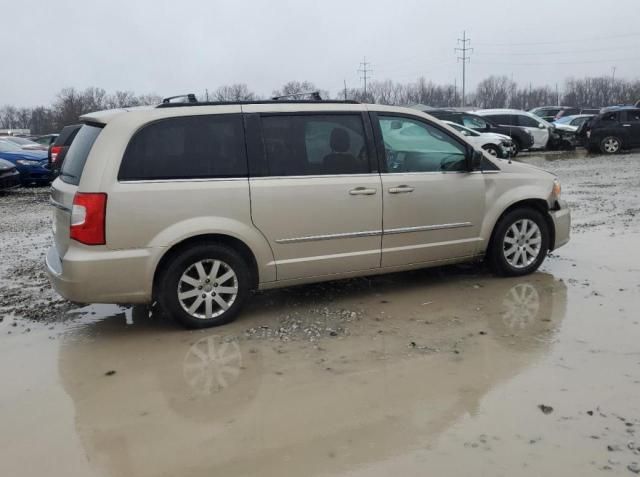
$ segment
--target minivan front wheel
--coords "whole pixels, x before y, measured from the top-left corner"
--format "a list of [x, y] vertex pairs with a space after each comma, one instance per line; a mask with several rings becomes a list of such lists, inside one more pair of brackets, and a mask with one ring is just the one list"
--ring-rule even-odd
[[622, 141], [618, 137], [612, 136], [608, 136], [603, 139], [600, 144], [600, 149], [602, 153], [607, 154], [615, 154], [621, 151], [622, 145]]
[[248, 295], [249, 289], [249, 269], [241, 255], [231, 248], [220, 244], [199, 244], [182, 251], [172, 258], [158, 283], [157, 298], [167, 313], [188, 328], [202, 328], [221, 325], [233, 321], [237, 316]]
[[538, 269], [544, 260], [549, 247], [549, 230], [546, 220], [540, 212], [531, 208], [517, 208], [504, 215], [497, 224], [488, 252], [489, 265], [496, 274], [506, 276], [519, 276], [531, 273]]

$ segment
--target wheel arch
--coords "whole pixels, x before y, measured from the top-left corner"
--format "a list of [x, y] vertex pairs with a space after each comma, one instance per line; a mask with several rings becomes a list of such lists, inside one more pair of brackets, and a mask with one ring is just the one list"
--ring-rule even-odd
[[257, 289], [259, 281], [259, 269], [257, 260], [255, 254], [245, 242], [233, 236], [221, 233], [206, 233], [192, 236], [174, 244], [165, 251], [156, 265], [153, 276], [153, 288], [152, 292], [154, 295], [158, 286], [158, 282], [167, 266], [174, 257], [184, 250], [195, 245], [208, 243], [225, 245], [237, 251], [245, 260], [250, 270], [251, 280], [250, 289]]
[[491, 226], [491, 234], [486, 246], [485, 253], [491, 250], [493, 243], [497, 226], [500, 221], [505, 215], [514, 210], [520, 208], [528, 208], [536, 210], [541, 213], [545, 220], [549, 231], [549, 250], [553, 250], [555, 247], [555, 226], [552, 218], [549, 213], [549, 206], [546, 200], [539, 198], [529, 198], [516, 201], [512, 203], [501, 212]]

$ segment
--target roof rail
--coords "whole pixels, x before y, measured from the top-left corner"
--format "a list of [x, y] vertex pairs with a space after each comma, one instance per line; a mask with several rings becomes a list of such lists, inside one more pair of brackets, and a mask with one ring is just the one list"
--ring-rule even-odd
[[186, 98], [186, 101], [182, 101], [176, 102], [174, 103], [183, 104], [184, 102], [189, 103], [196, 103], [198, 102], [196, 97], [194, 93], [188, 93], [190, 94], [178, 95], [164, 98], [162, 101], [162, 104], [171, 104], [173, 100]]
[[319, 91], [314, 91], [310, 92], [295, 93], [277, 96], [272, 97], [272, 100], [277, 101], [284, 99], [298, 98], [304, 96], [309, 96], [311, 100], [318, 101], [322, 101], [322, 99]]
[[307, 99], [303, 100], [265, 100], [243, 101], [234, 101], [192, 102], [164, 102], [156, 106], [156, 108], [187, 107], [208, 106], [241, 105], [266, 104], [362, 104], [358, 101], [350, 100], [310, 100]]

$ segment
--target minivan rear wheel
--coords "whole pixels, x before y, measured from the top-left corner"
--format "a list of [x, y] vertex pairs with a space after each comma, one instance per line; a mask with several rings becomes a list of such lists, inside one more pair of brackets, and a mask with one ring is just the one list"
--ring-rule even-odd
[[537, 270], [544, 260], [549, 247], [549, 227], [543, 215], [537, 210], [530, 208], [519, 208], [508, 212], [500, 219], [495, 228], [488, 252], [488, 258], [489, 264], [494, 273], [504, 276], [519, 276], [529, 274]]
[[234, 321], [249, 295], [250, 274], [249, 268], [240, 254], [230, 247], [219, 244], [198, 244], [179, 252], [172, 258], [158, 282], [157, 299], [166, 313], [188, 328], [203, 328], [222, 325]]
[[612, 136], [608, 136], [603, 139], [600, 143], [600, 149], [603, 154], [615, 154], [621, 151], [622, 145], [622, 141], [618, 137]]

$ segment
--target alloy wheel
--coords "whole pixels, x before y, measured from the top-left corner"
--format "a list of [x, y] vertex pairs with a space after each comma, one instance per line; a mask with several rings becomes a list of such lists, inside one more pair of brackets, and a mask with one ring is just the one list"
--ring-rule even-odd
[[539, 226], [532, 220], [524, 218], [515, 222], [508, 228], [503, 241], [503, 253], [506, 260], [511, 266], [517, 269], [526, 268], [536, 261], [541, 252], [542, 242], [542, 235]]
[[179, 279], [177, 291], [179, 303], [188, 314], [199, 319], [210, 319], [218, 317], [227, 311], [234, 303], [238, 294], [238, 279], [234, 270], [226, 263], [220, 260], [210, 259], [205, 259], [197, 262], [188, 267]]

